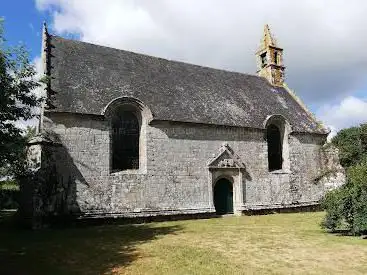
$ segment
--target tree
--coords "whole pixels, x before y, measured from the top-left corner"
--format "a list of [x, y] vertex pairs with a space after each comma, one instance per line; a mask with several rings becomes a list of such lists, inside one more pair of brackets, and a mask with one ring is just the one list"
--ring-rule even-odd
[[367, 157], [367, 124], [361, 124], [361, 127], [353, 127], [341, 130], [331, 141], [339, 150], [340, 164], [345, 168], [350, 167], [359, 163]]
[[34, 137], [34, 135], [35, 137], [37, 133], [37, 129], [36, 127], [28, 126], [27, 126], [25, 131], [24, 136], [27, 141]]
[[332, 140], [333, 144], [338, 147], [340, 155], [340, 160], [347, 172], [347, 183], [340, 188], [327, 193], [324, 199], [323, 204], [326, 211], [326, 215], [323, 221], [323, 226], [333, 231], [339, 228], [343, 228], [347, 229], [354, 234], [367, 234], [367, 125], [366, 123], [359, 126], [341, 130]]
[[323, 221], [323, 226], [333, 231], [340, 229], [346, 229], [355, 235], [360, 234], [367, 234], [367, 163], [363, 162], [354, 166], [349, 167], [347, 171], [347, 183], [338, 189], [328, 192], [325, 197], [323, 204], [326, 211], [326, 215]]
[[33, 65], [29, 61], [29, 57], [25, 47], [21, 45], [14, 47], [8, 46], [4, 37], [3, 21], [0, 17], [0, 156], [0, 170], [4, 171], [8, 174], [13, 174], [23, 167], [23, 155], [26, 138], [23, 134], [23, 130], [17, 127], [15, 123], [20, 120], [28, 120], [35, 116], [34, 112], [35, 107], [39, 106], [42, 99], [37, 97], [33, 90], [38, 87], [39, 83], [35, 80], [36, 71]]

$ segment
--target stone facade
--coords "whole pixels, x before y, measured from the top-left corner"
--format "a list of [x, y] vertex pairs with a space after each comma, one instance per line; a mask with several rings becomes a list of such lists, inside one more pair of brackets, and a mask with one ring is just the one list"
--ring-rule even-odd
[[[45, 73], [48, 77], [46, 105], [40, 121], [40, 135], [29, 144], [30, 175], [22, 185], [23, 213], [37, 223], [45, 217], [145, 217], [175, 215], [210, 215], [222, 212], [239, 214], [261, 210], [316, 206], [327, 190], [338, 187], [345, 182], [344, 172], [338, 161], [338, 153], [333, 147], [325, 146], [328, 130], [314, 118], [301, 101], [283, 82], [282, 49], [278, 48], [266, 25], [262, 46], [257, 55], [259, 61], [266, 56], [271, 63], [261, 64], [258, 77], [156, 58], [51, 36], [44, 30], [44, 57]], [[122, 119], [122, 114], [128, 114], [135, 119]]]
[[[103, 117], [71, 114], [47, 113], [44, 119], [44, 131], [62, 146], [42, 145], [50, 157], [49, 162], [53, 163], [53, 167], [47, 166], [46, 170], [52, 172], [54, 192], [47, 200], [48, 205], [44, 209], [50, 213], [90, 216], [134, 217], [158, 215], [215, 213], [213, 198], [213, 189], [217, 180], [224, 177], [233, 183], [233, 205], [235, 213], [240, 214], [244, 211], [313, 205], [318, 203], [333, 181], [323, 169], [327, 161], [330, 170], [339, 162], [325, 160], [333, 153], [324, 153], [323, 146], [326, 137], [322, 135], [290, 132], [288, 136], [289, 170], [268, 172], [267, 145], [264, 135], [266, 130], [245, 128], [158, 121], [143, 124], [142, 137], [145, 153], [140, 156], [144, 165], [138, 170], [128, 170], [114, 173], [110, 172], [111, 153], [110, 126], [109, 120]], [[46, 179], [45, 184], [50, 185]]]

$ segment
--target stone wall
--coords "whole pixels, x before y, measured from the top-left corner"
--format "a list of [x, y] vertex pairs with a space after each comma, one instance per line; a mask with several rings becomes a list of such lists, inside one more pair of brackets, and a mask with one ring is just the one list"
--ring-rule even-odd
[[346, 181], [346, 177], [344, 168], [340, 165], [339, 158], [339, 153], [338, 149], [331, 144], [327, 144], [322, 147], [321, 152], [322, 159], [321, 166], [321, 171], [319, 176], [316, 180], [321, 184], [324, 185], [326, 190], [332, 190], [338, 188], [343, 185]]
[[58, 138], [62, 145], [55, 153], [62, 151], [57, 158], [57, 173], [61, 180], [66, 177], [71, 180], [75, 199], [72, 203], [71, 212], [95, 216], [140, 216], [201, 213], [214, 212], [212, 193], [213, 185], [221, 170], [213, 172], [208, 169], [208, 161], [217, 154], [225, 141], [246, 166], [241, 171], [241, 177], [237, 177], [237, 172], [223, 172], [240, 181], [233, 189], [241, 195], [235, 194], [236, 212], [254, 209], [274, 208], [314, 204], [318, 202], [325, 192], [324, 182], [315, 181], [322, 173], [321, 168], [325, 155], [321, 154], [321, 148], [327, 138], [322, 135], [300, 134], [292, 133], [288, 139], [290, 171], [282, 171], [268, 172], [267, 147], [264, 130], [182, 123], [164, 122], [154, 121], [144, 126], [142, 137], [145, 151], [141, 156], [146, 164], [138, 170], [123, 171], [110, 174], [110, 125], [102, 116], [46, 113], [44, 123], [44, 130]]
[[43, 133], [31, 139], [28, 144], [27, 153], [27, 157], [28, 163], [26, 173], [21, 177], [20, 184], [20, 204], [19, 211], [24, 220], [26, 226], [30, 226], [36, 228], [43, 226], [44, 222], [55, 218], [60, 219], [67, 219], [71, 216], [76, 216], [80, 214], [76, 196], [76, 188], [82, 177], [78, 170], [71, 159], [66, 149], [60, 142], [57, 137]]

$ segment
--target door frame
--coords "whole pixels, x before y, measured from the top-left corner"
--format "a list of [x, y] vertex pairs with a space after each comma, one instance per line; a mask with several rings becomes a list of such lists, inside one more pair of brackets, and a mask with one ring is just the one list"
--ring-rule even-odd
[[[229, 214], [234, 213], [234, 188], [233, 179], [232, 177], [224, 176], [220, 176], [222, 177], [218, 177], [213, 185], [213, 203], [215, 208], [215, 189], [219, 181], [224, 180], [226, 180], [230, 188], [232, 195], [232, 200], [231, 204], [232, 204], [230, 208], [232, 208], [232, 212], [224, 213], [222, 214]], [[228, 208], [228, 205], [227, 206]]]
[[214, 189], [216, 182], [222, 178], [229, 180], [232, 184], [233, 192], [233, 213], [236, 215], [242, 215], [242, 210], [244, 203], [245, 194], [244, 193], [245, 189], [244, 187], [245, 183], [243, 181], [244, 177], [243, 176], [243, 172], [241, 168], [231, 168], [225, 167], [227, 168], [209, 168], [208, 173], [208, 187], [210, 202], [210, 208], [215, 212], [216, 212], [214, 204]]

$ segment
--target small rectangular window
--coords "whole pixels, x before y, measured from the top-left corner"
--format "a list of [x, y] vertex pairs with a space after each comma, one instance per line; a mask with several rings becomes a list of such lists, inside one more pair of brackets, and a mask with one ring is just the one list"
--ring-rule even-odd
[[267, 64], [267, 59], [266, 52], [260, 55], [261, 60], [261, 64], [262, 68], [266, 66]]
[[275, 50], [274, 55], [274, 63], [277, 64], [278, 64], [278, 54]]

